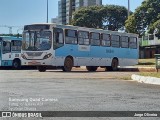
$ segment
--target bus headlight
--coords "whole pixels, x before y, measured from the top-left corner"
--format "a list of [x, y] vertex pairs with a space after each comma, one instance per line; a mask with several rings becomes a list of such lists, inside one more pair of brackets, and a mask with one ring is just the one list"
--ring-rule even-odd
[[21, 56], [23, 59], [27, 59], [25, 55], [23, 54], [21, 54]]
[[46, 55], [42, 58], [45, 59], [46, 59], [52, 56], [52, 54], [50, 53]]

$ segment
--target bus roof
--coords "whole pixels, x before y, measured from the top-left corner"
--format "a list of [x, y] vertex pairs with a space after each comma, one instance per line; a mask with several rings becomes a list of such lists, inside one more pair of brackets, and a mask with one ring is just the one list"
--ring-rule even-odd
[[[71, 29], [88, 31], [95, 32], [106, 33], [106, 32], [110, 34], [113, 33], [119, 35], [117, 34], [123, 35], [127, 34], [131, 36], [137, 36], [138, 38], [138, 35], [134, 33], [130, 33], [122, 32], [107, 30], [100, 29], [96, 28], [98, 29], [94, 28], [82, 27], [70, 25], [62, 25], [54, 23], [36, 23], [34, 24], [29, 24], [32, 25], [50, 25], [54, 27], [57, 27], [67, 29], [71, 28]], [[25, 26], [27, 26], [26, 24]]]
[[0, 36], [1, 39], [2, 37], [2, 40], [22, 40], [22, 37], [18, 37], [10, 36]]

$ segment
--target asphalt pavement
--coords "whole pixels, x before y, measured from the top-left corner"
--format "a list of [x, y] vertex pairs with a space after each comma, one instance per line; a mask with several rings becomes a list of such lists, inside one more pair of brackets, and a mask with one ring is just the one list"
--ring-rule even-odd
[[[56, 71], [50, 70], [46, 72], [41, 73], [36, 70], [18, 70], [20, 71], [12, 70], [0, 70], [0, 111], [23, 111], [27, 110], [32, 111], [36, 110], [37, 111], [159, 111], [160, 109], [159, 98], [160, 100], [160, 86], [140, 83], [130, 80], [124, 80], [124, 78], [131, 76], [134, 72], [107, 72], [101, 71], [97, 72], [75, 71], [67, 73], [57, 70]], [[113, 120], [134, 120], [135, 118], [54, 118], [55, 120], [89, 120]], [[145, 118], [145, 119], [150, 120], [158, 120], [158, 118]], [[48, 120], [52, 120], [53, 118], [44, 118], [42, 119]], [[37, 120], [43, 118], [34, 118], [33, 119]], [[144, 119], [144, 118], [136, 118], [137, 119]], [[18, 102], [14, 100], [19, 100]], [[16, 120], [21, 118], [14, 119]]]

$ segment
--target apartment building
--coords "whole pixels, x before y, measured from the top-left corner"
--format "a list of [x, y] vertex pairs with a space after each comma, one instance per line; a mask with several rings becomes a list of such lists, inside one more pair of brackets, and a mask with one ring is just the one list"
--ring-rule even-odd
[[[70, 0], [60, 0], [58, 3], [58, 12], [59, 24], [68, 24], [69, 22], [69, 12]], [[102, 5], [102, 0], [72, 0], [72, 13], [76, 10], [80, 8], [81, 7], [85, 6], [85, 7], [89, 6], [98, 5]], [[71, 15], [70, 17], [72, 17]]]

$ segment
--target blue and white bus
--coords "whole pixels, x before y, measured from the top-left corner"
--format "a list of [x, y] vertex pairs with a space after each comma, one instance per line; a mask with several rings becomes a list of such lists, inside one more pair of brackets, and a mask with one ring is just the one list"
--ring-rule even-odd
[[63, 71], [71, 71], [73, 67], [82, 66], [86, 66], [88, 71], [96, 71], [98, 67], [102, 67], [108, 70], [112, 70], [114, 71], [118, 70], [118, 66], [127, 66], [134, 65], [138, 63], [139, 48], [138, 41], [138, 36], [135, 34], [127, 33], [123, 33], [98, 29], [89, 28], [73, 26], [62, 25], [52, 24], [34, 24], [30, 25], [25, 25], [24, 27], [22, 47], [22, 65], [29, 66], [37, 66], [40, 72], [45, 72], [48, 67], [53, 66], [61, 67]]
[[21, 67], [21, 51], [22, 39], [21, 37], [5, 36], [0, 36], [0, 66], [4, 66], [3, 67], [7, 66], [11, 66], [15, 69], [20, 69]]

